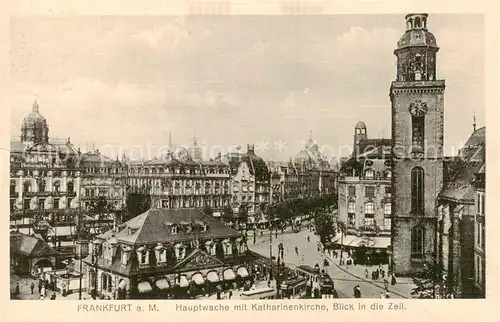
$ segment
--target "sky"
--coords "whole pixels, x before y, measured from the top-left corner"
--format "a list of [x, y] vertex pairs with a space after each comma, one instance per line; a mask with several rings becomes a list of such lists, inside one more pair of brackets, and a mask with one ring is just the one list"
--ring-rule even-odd
[[[267, 159], [287, 160], [298, 153], [311, 134], [327, 157], [343, 156], [352, 145], [355, 125], [360, 119], [367, 123], [369, 138], [391, 137], [391, 122], [389, 88], [396, 75], [394, 48], [405, 30], [404, 14], [394, 15], [233, 16], [87, 16], [62, 18], [34, 17], [16, 17], [11, 20], [11, 135], [19, 137], [21, 121], [30, 112], [35, 99], [49, 124], [51, 137], [68, 138], [83, 150], [98, 148], [113, 157], [123, 149], [133, 158], [149, 158], [158, 155], [171, 136], [175, 145], [186, 145], [195, 135], [207, 158], [242, 146], [243, 152], [248, 144], [254, 144], [257, 154]], [[428, 20], [428, 28], [435, 36], [440, 49], [437, 59], [437, 79], [446, 79], [445, 104], [445, 153], [454, 155], [471, 133], [474, 113], [479, 127], [485, 124], [484, 89], [484, 21], [481, 15], [431, 15]]]

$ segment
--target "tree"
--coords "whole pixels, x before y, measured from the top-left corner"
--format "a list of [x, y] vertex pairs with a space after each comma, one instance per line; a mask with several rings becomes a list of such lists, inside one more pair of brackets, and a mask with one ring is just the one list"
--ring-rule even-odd
[[229, 206], [225, 206], [227, 207], [224, 207], [222, 215], [222, 220], [227, 223], [233, 220], [233, 211], [231, 207]]
[[424, 269], [411, 278], [416, 286], [416, 287], [412, 289], [411, 294], [413, 297], [420, 298], [428, 298], [426, 299], [436, 298], [439, 296], [445, 297], [449, 296], [443, 287], [443, 279], [441, 276], [442, 268], [440, 264], [436, 262], [433, 254], [434, 253], [430, 252], [425, 254], [424, 263]]
[[127, 197], [126, 204], [123, 221], [127, 221], [132, 218], [137, 216], [145, 212], [151, 208], [151, 201], [150, 196], [145, 194], [135, 193], [130, 193]]
[[214, 215], [213, 214], [213, 209], [211, 208], [207, 205], [205, 207], [204, 205], [203, 212], [206, 214], [210, 216]]
[[329, 214], [323, 213], [324, 214], [319, 214], [315, 216], [314, 221], [316, 232], [320, 238], [321, 243], [325, 243], [330, 240], [330, 237], [335, 234], [334, 224], [333, 219]]
[[90, 202], [89, 209], [89, 213], [93, 215], [97, 215], [101, 217], [108, 214], [116, 212], [115, 211], [114, 205], [109, 202], [106, 198], [105, 196], [100, 196], [96, 198], [95, 198]]

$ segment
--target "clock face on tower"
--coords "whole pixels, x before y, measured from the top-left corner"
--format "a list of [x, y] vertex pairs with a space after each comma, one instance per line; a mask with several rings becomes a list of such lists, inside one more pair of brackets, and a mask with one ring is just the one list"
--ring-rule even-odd
[[416, 101], [410, 104], [409, 109], [410, 114], [415, 117], [420, 117], [424, 116], [427, 112], [428, 108], [427, 103], [419, 99], [416, 100]]

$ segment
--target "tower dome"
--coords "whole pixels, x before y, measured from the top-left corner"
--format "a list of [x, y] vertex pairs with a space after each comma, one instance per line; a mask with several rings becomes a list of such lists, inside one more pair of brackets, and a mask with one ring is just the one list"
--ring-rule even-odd
[[23, 120], [21, 128], [21, 138], [23, 142], [42, 143], [48, 143], [48, 134], [49, 130], [47, 122], [45, 118], [40, 114], [39, 109], [38, 103], [35, 101], [32, 106], [32, 110]]
[[406, 30], [398, 42], [394, 53], [397, 57], [397, 81], [405, 82], [408, 81], [432, 81], [436, 80], [436, 55], [439, 50], [436, 39], [432, 33], [428, 31], [427, 27], [428, 19], [428, 14], [422, 13], [412, 13], [405, 16], [406, 24]]
[[357, 123], [355, 127], [355, 129], [365, 129], [367, 128], [366, 124], [362, 121], [361, 121], [357, 122]]
[[412, 13], [405, 16], [407, 29], [406, 31], [400, 39], [397, 44], [398, 49], [407, 47], [422, 46], [437, 47], [436, 39], [432, 33], [427, 30], [427, 20], [428, 14], [418, 14]]

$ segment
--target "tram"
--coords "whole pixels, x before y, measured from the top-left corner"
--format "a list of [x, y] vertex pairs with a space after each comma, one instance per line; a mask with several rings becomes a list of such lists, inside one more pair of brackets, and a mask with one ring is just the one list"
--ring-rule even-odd
[[240, 298], [243, 300], [258, 300], [269, 299], [273, 299], [275, 298], [277, 293], [276, 289], [272, 288], [261, 288], [253, 290], [245, 291], [241, 294]]

